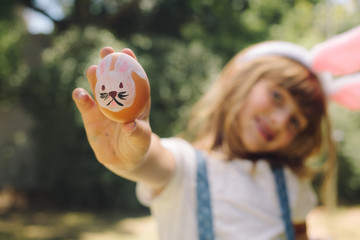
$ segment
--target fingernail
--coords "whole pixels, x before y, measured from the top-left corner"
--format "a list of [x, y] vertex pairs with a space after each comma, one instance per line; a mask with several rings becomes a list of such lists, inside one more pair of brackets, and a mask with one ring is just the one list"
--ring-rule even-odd
[[76, 95], [77, 99], [80, 100], [85, 100], [86, 93], [83, 91], [78, 91]]

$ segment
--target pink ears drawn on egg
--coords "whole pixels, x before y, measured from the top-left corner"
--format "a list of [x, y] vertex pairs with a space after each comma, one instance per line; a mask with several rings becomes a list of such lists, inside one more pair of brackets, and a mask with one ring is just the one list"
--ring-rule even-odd
[[328, 93], [331, 99], [346, 107], [351, 110], [360, 110], [360, 74], [353, 74], [360, 71], [360, 26], [352, 29], [315, 46], [311, 51], [312, 59], [312, 70], [315, 72], [328, 72], [335, 76], [344, 76], [325, 83], [327, 88], [331, 90]]

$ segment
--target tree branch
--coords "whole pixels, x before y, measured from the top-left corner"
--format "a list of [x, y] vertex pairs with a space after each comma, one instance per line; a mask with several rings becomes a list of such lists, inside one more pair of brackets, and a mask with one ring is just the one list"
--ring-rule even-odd
[[58, 22], [60, 21], [56, 20], [50, 16], [47, 12], [42, 9], [39, 8], [35, 6], [33, 1], [31, 0], [19, 0], [20, 3], [26, 7], [27, 7], [37, 12], [42, 14], [47, 17], [56, 24]]

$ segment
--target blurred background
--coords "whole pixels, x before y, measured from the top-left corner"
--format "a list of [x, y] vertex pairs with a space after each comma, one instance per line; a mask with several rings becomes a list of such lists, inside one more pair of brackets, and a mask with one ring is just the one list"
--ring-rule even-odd
[[[23, 239], [156, 239], [156, 229], [147, 209], [139, 204], [135, 197], [134, 184], [112, 174], [97, 162], [87, 142], [81, 119], [71, 98], [71, 92], [76, 87], [89, 88], [84, 73], [88, 66], [99, 62], [99, 50], [105, 46], [111, 46], [118, 51], [125, 47], [132, 48], [148, 75], [151, 86], [152, 103], [151, 124], [154, 132], [163, 137], [172, 136], [183, 129], [190, 106], [216, 77], [226, 62], [241, 49], [253, 43], [271, 39], [292, 41], [308, 48], [330, 37], [360, 24], [360, 0], [134, 0], [2, 0], [0, 4], [0, 239], [18, 240]], [[325, 214], [320, 206], [311, 215], [309, 232], [315, 237], [326, 237], [331, 230], [337, 239], [359, 239], [360, 206], [360, 114], [350, 112], [336, 105], [329, 105], [335, 130], [334, 135], [339, 147], [338, 197], [339, 207], [331, 216]]]

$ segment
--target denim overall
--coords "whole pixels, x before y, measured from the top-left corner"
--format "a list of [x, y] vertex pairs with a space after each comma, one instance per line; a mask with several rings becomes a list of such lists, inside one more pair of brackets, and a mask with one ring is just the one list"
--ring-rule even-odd
[[[196, 149], [197, 169], [197, 211], [198, 233], [199, 240], [215, 240], [212, 217], [211, 203], [210, 196], [206, 162], [204, 154]], [[279, 167], [273, 167], [272, 170], [275, 179], [279, 201], [282, 211], [282, 217], [285, 227], [287, 240], [295, 240], [295, 236], [291, 219], [288, 199], [285, 178], [283, 168]]]

